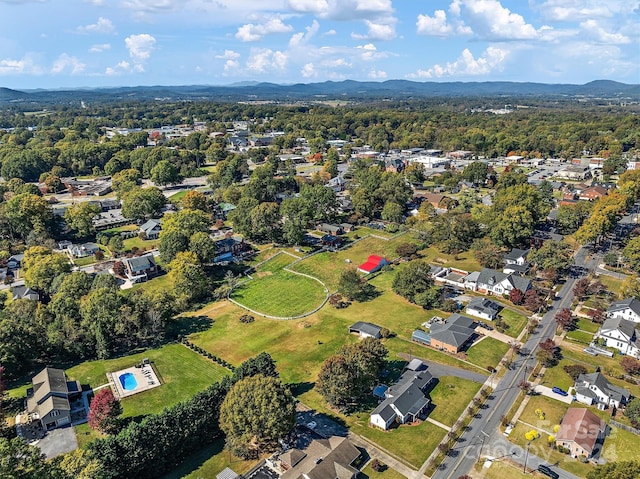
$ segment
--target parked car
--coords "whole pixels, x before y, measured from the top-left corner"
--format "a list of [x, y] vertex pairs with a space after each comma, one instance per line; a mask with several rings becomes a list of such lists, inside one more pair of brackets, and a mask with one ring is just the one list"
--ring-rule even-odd
[[552, 470], [547, 466], [543, 465], [539, 465], [538, 467], [538, 471], [547, 476], [553, 479], [557, 479], [559, 478], [559, 474]]
[[551, 391], [562, 396], [568, 396], [568, 393], [562, 389], [554, 386]]

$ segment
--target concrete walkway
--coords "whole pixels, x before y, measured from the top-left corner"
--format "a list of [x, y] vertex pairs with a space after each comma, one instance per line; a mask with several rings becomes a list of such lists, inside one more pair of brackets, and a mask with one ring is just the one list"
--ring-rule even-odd
[[[521, 345], [521, 343], [516, 339], [503, 333], [501, 333], [495, 330], [488, 330], [484, 328], [478, 327], [475, 330], [476, 333], [484, 336], [485, 337], [490, 337], [506, 344], [517, 343]], [[476, 345], [478, 341], [477, 340]]]
[[451, 431], [451, 427], [447, 426], [444, 424], [433, 419], [429, 417], [427, 417], [426, 421], [439, 427], [449, 432]]
[[348, 432], [348, 439], [356, 446], [366, 449], [370, 457], [379, 459], [390, 468], [396, 471], [409, 479], [416, 477], [416, 470], [410, 467], [401, 461], [367, 439], [351, 432]]

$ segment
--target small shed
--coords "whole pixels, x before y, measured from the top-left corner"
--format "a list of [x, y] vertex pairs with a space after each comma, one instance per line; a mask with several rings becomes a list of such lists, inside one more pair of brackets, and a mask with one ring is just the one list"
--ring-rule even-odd
[[412, 340], [419, 343], [427, 345], [431, 344], [431, 335], [421, 330], [415, 330], [412, 334]]
[[377, 339], [381, 339], [381, 332], [382, 328], [372, 323], [358, 321], [349, 327], [349, 332], [359, 334], [359, 336], [364, 338], [368, 337], [372, 337]]
[[388, 260], [383, 257], [375, 255], [370, 255], [365, 263], [361, 264], [358, 268], [358, 271], [368, 274], [373, 273], [380, 270], [385, 266], [389, 264]]

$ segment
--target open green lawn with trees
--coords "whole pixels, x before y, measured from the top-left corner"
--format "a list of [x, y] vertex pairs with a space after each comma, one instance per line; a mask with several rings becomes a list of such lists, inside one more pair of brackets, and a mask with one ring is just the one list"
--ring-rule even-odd
[[370, 236], [359, 241], [348, 248], [335, 252], [322, 252], [301, 261], [291, 268], [296, 271], [314, 276], [323, 281], [331, 291], [335, 291], [341, 272], [348, 268], [356, 268], [367, 260], [369, 255], [379, 255], [391, 260], [398, 256], [395, 250], [398, 245], [407, 242], [414, 242], [412, 233], [406, 233], [387, 241]]
[[496, 368], [509, 348], [509, 345], [490, 337], [486, 337], [473, 345], [467, 352], [467, 360], [475, 364], [480, 367], [487, 369], [490, 367]]
[[429, 416], [431, 418], [449, 426], [453, 426], [475, 395], [480, 389], [482, 385], [468, 380], [451, 376], [440, 376], [437, 384], [430, 394], [432, 403], [435, 407]]
[[253, 275], [253, 278], [237, 286], [232, 293], [231, 298], [241, 304], [253, 310], [266, 315], [281, 317], [288, 317], [301, 315], [309, 312], [321, 305], [327, 295], [325, 289], [319, 282], [307, 277], [293, 273], [284, 269], [289, 264], [295, 260], [291, 255], [281, 253], [261, 265]]
[[[227, 369], [179, 344], [168, 344], [161, 347], [114, 359], [87, 361], [64, 370], [71, 380], [79, 380], [82, 385], [88, 385], [94, 388], [108, 383], [106, 373], [130, 367], [146, 358], [151, 361], [162, 383], [159, 387], [122, 399], [123, 417], [133, 417], [160, 412], [166, 407], [187, 399], [230, 373]], [[26, 389], [30, 384], [8, 391], [13, 398], [26, 394]]]
[[373, 470], [370, 463], [358, 474], [358, 479], [405, 479], [405, 476], [394, 470], [388, 467], [384, 471], [378, 472]]

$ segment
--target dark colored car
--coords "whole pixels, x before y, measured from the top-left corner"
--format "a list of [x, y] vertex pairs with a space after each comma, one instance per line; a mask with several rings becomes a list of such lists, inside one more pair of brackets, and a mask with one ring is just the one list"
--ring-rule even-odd
[[537, 471], [553, 479], [557, 479], [559, 478], [559, 474], [552, 470], [547, 466], [543, 465], [539, 465]]
[[562, 396], [568, 396], [568, 393], [562, 389], [558, 387], [553, 387], [551, 391]]

